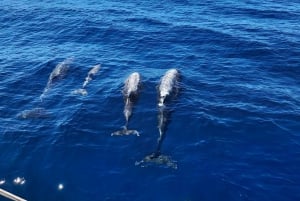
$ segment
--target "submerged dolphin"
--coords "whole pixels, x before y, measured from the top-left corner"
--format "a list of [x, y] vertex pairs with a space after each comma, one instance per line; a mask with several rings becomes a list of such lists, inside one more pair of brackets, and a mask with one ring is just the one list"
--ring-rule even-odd
[[135, 73], [130, 74], [128, 78], [126, 79], [123, 91], [124, 101], [125, 102], [124, 111], [123, 111], [126, 121], [126, 123], [123, 130], [120, 130], [112, 133], [111, 135], [128, 135], [133, 134], [139, 136], [139, 132], [136, 130], [128, 130], [127, 127], [128, 123], [132, 113], [133, 105], [134, 100], [138, 94], [139, 87], [140, 83], [140, 74], [137, 72], [133, 72]]
[[170, 167], [176, 169], [177, 169], [177, 165], [175, 160], [174, 162], [169, 156], [161, 155], [161, 147], [166, 134], [166, 128], [168, 121], [168, 115], [169, 113], [165, 105], [165, 99], [172, 94], [176, 89], [177, 91], [178, 83], [179, 73], [177, 69], [169, 69], [162, 78], [158, 87], [159, 98], [158, 103], [158, 108], [159, 112], [158, 117], [158, 124], [159, 136], [157, 146], [155, 152], [145, 157], [142, 161], [134, 163], [136, 164], [134, 165], [140, 165], [143, 167], [148, 166], [148, 164], [154, 164], [165, 165], [166, 167]]
[[66, 74], [69, 68], [69, 66], [73, 60], [73, 58], [69, 58], [67, 59], [66, 59], [62, 62], [57, 65], [56, 66], [53, 70], [49, 76], [47, 84], [43, 92], [40, 97], [41, 101], [45, 95], [49, 90], [51, 87], [55, 82], [56, 81], [62, 79]]
[[27, 119], [32, 118], [30, 119], [42, 118], [46, 118], [50, 117], [50, 113], [45, 110], [45, 108], [40, 108], [39, 107], [29, 110], [25, 110], [18, 114], [17, 117], [21, 119]]
[[164, 167], [170, 168], [177, 169], [177, 162], [173, 160], [170, 156], [164, 155], [161, 154], [161, 148], [166, 135], [166, 129], [168, 116], [168, 112], [165, 108], [167, 107], [159, 107], [158, 124], [159, 133], [159, 137], [157, 143], [156, 150], [151, 154], [146, 156], [140, 161], [136, 161], [135, 164], [136, 166], [147, 167], [153, 165], [158, 165]]
[[93, 78], [98, 72], [100, 69], [101, 65], [99, 64], [97, 65], [96, 65], [88, 72], [87, 77], [86, 77], [84, 82], [82, 86], [82, 88], [78, 89], [73, 92], [75, 94], [87, 95], [87, 90], [85, 88], [87, 85]]

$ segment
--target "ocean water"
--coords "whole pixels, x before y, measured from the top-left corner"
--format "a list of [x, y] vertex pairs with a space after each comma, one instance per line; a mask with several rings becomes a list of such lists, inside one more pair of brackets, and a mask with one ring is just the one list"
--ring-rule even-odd
[[[295, 0], [267, 1], [249, 0], [235, 1], [231, 0], [199, 1], [194, 0], [178, 1], [174, 0], [152, 1], [114, 1], [78, 0], [53, 1], [21, 0], [17, 1], [1, 0], [0, 6], [0, 187], [31, 201], [130, 201], [202, 201], [206, 200], [225, 201], [241, 200], [250, 201], [295, 201], [300, 200], [300, 2]], [[158, 129], [157, 85], [164, 74], [169, 68], [177, 68], [181, 74], [178, 93], [167, 101], [167, 127], [160, 153], [177, 161], [177, 170], [162, 164], [148, 164], [144, 167], [135, 164], [156, 149], [159, 134]], [[128, 127], [139, 131], [141, 136], [111, 136], [112, 132], [120, 129], [124, 125], [122, 88], [127, 75], [136, 71], [142, 75], [142, 85]], [[72, 57], [67, 73], [55, 82], [41, 98], [52, 70], [60, 63]], [[101, 68], [86, 87], [88, 94], [84, 96], [72, 93], [81, 87], [89, 70], [96, 64], [101, 64]], [[23, 184], [12, 182], [19, 177], [25, 180]]]

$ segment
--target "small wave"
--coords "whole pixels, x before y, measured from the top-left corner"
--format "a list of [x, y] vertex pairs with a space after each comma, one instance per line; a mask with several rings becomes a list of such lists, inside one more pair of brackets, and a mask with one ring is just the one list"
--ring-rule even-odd
[[139, 25], [146, 26], [157, 26], [162, 27], [160, 28], [166, 27], [170, 25], [169, 23], [161, 21], [162, 20], [152, 18], [144, 17], [130, 17], [132, 18], [127, 18], [127, 21], [134, 23], [138, 23]]

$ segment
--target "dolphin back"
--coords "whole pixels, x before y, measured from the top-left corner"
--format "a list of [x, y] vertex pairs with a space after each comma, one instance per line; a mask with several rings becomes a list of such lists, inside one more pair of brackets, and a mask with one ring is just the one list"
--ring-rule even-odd
[[70, 65], [72, 63], [73, 59], [74, 58], [67, 58], [62, 62], [56, 65], [56, 66], [53, 70], [49, 76], [48, 81], [46, 87], [45, 87], [43, 92], [40, 96], [41, 102], [42, 100], [46, 94], [50, 89], [54, 82], [61, 79], [66, 75]]
[[49, 77], [49, 82], [51, 82], [52, 83], [55, 79], [60, 78], [61, 78], [66, 75], [67, 72], [69, 68], [69, 65], [72, 63], [73, 59], [71, 58], [67, 58], [69, 59], [66, 59], [62, 62], [56, 65], [56, 66], [51, 73]]
[[137, 72], [133, 72], [135, 73], [130, 74], [126, 80], [125, 81], [123, 92], [124, 96], [129, 97], [130, 97], [131, 94], [137, 94], [138, 92], [139, 87], [140, 83], [140, 74]]
[[175, 87], [177, 87], [177, 84], [179, 76], [179, 71], [176, 69], [171, 69], [167, 71], [161, 79], [158, 89], [159, 91], [159, 101], [158, 105], [161, 106], [163, 106], [166, 98], [168, 96], [173, 92]]

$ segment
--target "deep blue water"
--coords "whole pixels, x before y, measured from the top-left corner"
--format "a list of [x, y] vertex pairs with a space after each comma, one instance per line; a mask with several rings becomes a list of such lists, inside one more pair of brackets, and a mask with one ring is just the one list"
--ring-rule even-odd
[[[202, 1], [191, 0], [183, 1], [115, 1], [77, 0], [53, 1], [21, 0], [17, 1], [1, 0], [0, 6], [0, 181], [6, 181], [0, 187], [25, 198], [30, 201], [80, 201], [89, 200], [124, 201], [128, 200], [195, 201], [203, 200], [228, 201], [238, 200], [291, 201], [300, 200], [300, 2], [296, 0], [267, 1], [249, 0], [236, 1], [230, 0]], [[135, 166], [135, 162], [152, 153], [157, 146], [158, 130], [157, 86], [161, 77], [169, 68], [178, 68], [181, 74], [179, 95], [168, 101], [169, 116], [166, 136], [162, 145], [162, 153], [177, 161], [178, 170], [157, 165], [146, 167]], [[122, 87], [127, 76], [137, 70], [142, 76], [142, 88], [128, 126], [140, 131], [141, 136], [109, 136], [124, 125]], [[74, 59], [66, 76], [56, 82], [41, 101], [40, 96], [46, 86], [50, 74], [57, 64], [70, 57]], [[87, 86], [88, 96], [72, 95], [73, 90], [80, 88], [89, 70], [96, 64], [102, 64], [100, 71]], [[20, 113], [42, 107], [47, 114], [39, 117], [20, 118]], [[22, 185], [14, 185], [13, 180], [19, 176], [27, 181]], [[63, 190], [58, 190], [59, 183], [64, 185]]]

